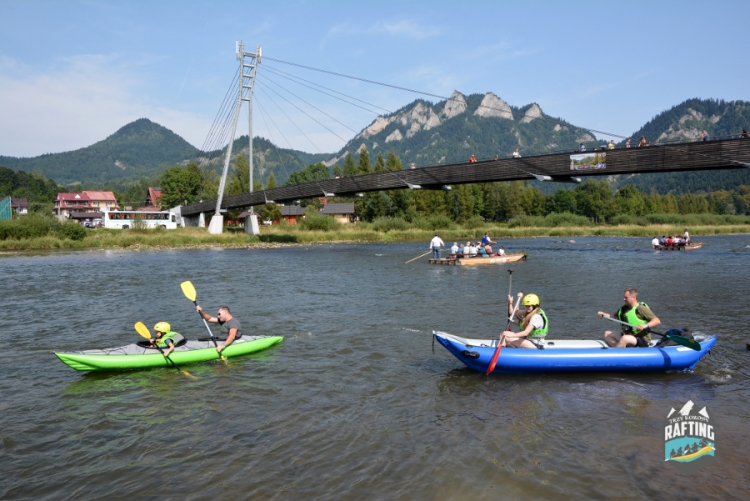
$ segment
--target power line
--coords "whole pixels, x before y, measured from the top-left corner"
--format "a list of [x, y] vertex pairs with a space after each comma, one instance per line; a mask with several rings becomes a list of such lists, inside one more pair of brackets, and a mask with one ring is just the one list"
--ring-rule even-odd
[[[350, 79], [373, 84], [404, 91], [434, 97], [448, 101], [460, 101], [460, 100], [431, 93], [394, 85], [354, 76], [344, 74], [312, 67], [282, 60], [277, 59], [266, 56], [265, 59], [310, 70]], [[628, 136], [623, 136], [590, 128], [583, 128], [589, 131], [624, 139]], [[558, 124], [562, 121], [548, 119], [543, 116], [538, 117], [546, 122]], [[503, 112], [508, 111], [480, 104], [479, 107]]]
[[[380, 113], [377, 112], [350, 102], [322, 91], [311, 86], [312, 85], [319, 87], [359, 102], [382, 110], [389, 113], [393, 113], [393, 111], [346, 94], [291, 74], [265, 64], [263, 68], [264, 71], [269, 70], [281, 77], [316, 91], [360, 108], [366, 111], [379, 115]], [[311, 85], [307, 85], [300, 82], [305, 82]]]
[[288, 103], [317, 123], [330, 132], [335, 135], [345, 143], [348, 141], [343, 138], [329, 128], [323, 124], [306, 112], [290, 101], [285, 97], [277, 92], [272, 88], [268, 87], [269, 90], [274, 93], [282, 99], [283, 99]]
[[317, 146], [299, 127], [284, 111], [273, 98], [264, 91], [263, 88], [259, 88], [271, 101], [287, 118], [313, 146], [319, 153], [323, 153]]
[[274, 81], [266, 76], [262, 78], [266, 79], [283, 90], [300, 100], [309, 106], [315, 109], [338, 123], [356, 134], [358, 132], [325, 112], [321, 110], [305, 100]]

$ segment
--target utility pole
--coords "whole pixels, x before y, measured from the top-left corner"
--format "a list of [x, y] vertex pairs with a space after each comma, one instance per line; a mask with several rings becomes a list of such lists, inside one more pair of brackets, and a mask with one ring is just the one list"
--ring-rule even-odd
[[[236, 56], [240, 65], [240, 73], [238, 95], [235, 108], [232, 130], [228, 146], [218, 193], [216, 211], [209, 225], [209, 234], [221, 234], [223, 230], [223, 217], [220, 213], [232, 150], [238, 120], [241, 108], [242, 101], [247, 101], [249, 110], [249, 192], [253, 192], [253, 160], [252, 99], [256, 74], [256, 69], [261, 59], [261, 46], [257, 46], [256, 53], [245, 52], [244, 42], [240, 41], [236, 43]], [[246, 231], [257, 235], [257, 217], [253, 215], [248, 218], [247, 224], [253, 218], [252, 228], [248, 228], [246, 223]], [[245, 89], [249, 90], [245, 97]], [[250, 80], [247, 84], [245, 79]], [[245, 72], [246, 68], [249, 72]]]

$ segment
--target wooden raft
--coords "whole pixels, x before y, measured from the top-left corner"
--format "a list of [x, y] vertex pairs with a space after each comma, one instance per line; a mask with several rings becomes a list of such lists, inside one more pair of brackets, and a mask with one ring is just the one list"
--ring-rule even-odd
[[501, 264], [519, 261], [526, 258], [525, 253], [520, 253], [516, 254], [509, 254], [502, 256], [497, 256], [495, 255], [488, 257], [457, 258], [429, 259], [429, 264], [471, 266], [484, 265]]
[[653, 250], [677, 251], [687, 251], [700, 249], [702, 246], [702, 242], [695, 242], [697, 243], [680, 246], [656, 246]]

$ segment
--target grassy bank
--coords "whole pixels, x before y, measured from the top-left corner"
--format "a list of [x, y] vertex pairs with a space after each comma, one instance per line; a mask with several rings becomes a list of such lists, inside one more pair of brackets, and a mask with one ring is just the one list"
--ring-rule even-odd
[[[274, 246], [281, 244], [294, 244], [342, 242], [429, 242], [436, 230], [446, 242], [458, 241], [479, 240], [486, 231], [495, 239], [534, 237], [617, 236], [647, 237], [680, 234], [685, 230], [685, 224], [629, 224], [613, 225], [609, 224], [578, 226], [573, 225], [551, 226], [534, 226], [513, 224], [489, 224], [473, 228], [466, 228], [453, 224], [449, 227], [437, 230], [415, 228], [382, 230], [374, 222], [335, 226], [333, 230], [310, 230], [297, 226], [262, 227], [260, 236], [250, 236], [240, 232], [226, 232], [221, 235], [210, 235], [205, 228], [182, 228], [175, 230], [88, 230], [84, 239], [73, 239], [51, 234], [39, 237], [0, 240], [0, 251], [14, 251], [56, 249], [99, 249], [110, 248], [137, 249], [226, 247], [230, 248]], [[693, 239], [698, 240], [701, 235], [734, 234], [750, 233], [750, 221], [737, 224], [734, 220], [724, 224], [694, 225], [689, 226]]]

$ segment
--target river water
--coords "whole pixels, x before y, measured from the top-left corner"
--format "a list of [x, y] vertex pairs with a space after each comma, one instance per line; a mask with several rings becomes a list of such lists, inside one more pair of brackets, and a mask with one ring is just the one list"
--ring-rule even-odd
[[[636, 286], [665, 326], [718, 334], [717, 346], [692, 373], [487, 376], [471, 371], [439, 345], [431, 346], [433, 329], [477, 337], [496, 335], [504, 325], [508, 280], [507, 265], [470, 268], [429, 266], [425, 258], [407, 265], [403, 262], [426, 251], [429, 244], [323, 245], [254, 250], [106, 251], [0, 256], [4, 306], [0, 314], [0, 335], [5, 348], [0, 355], [0, 488], [1, 499], [333, 499], [338, 500], [389, 499], [746, 499], [750, 486], [750, 377], [749, 353], [750, 235], [705, 237], [702, 251], [653, 253], [646, 238], [521, 239], [503, 242], [508, 250], [527, 250], [529, 261], [513, 264], [513, 290], [538, 293], [551, 322], [550, 338], [594, 338], [613, 325], [595, 317], [598, 309], [614, 312], [622, 302], [622, 289]], [[199, 303], [212, 312], [221, 304], [229, 305], [247, 334], [286, 336], [282, 344], [255, 355], [187, 367], [196, 380], [167, 369], [114, 373], [81, 374], [60, 363], [50, 351], [113, 347], [139, 340], [132, 324], [166, 321], [188, 337], [205, 336], [205, 328], [178, 285], [188, 279], [197, 287]], [[663, 462], [663, 421], [672, 406], [679, 409], [688, 399], [707, 408], [716, 428], [716, 461], [692, 476], [684, 475]]]

